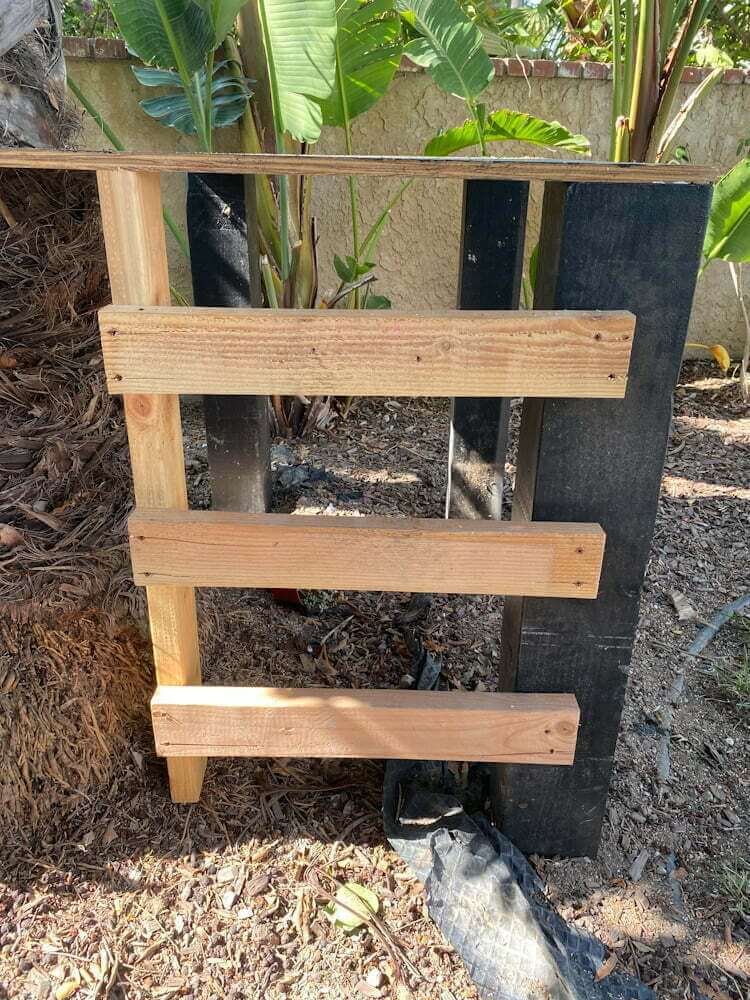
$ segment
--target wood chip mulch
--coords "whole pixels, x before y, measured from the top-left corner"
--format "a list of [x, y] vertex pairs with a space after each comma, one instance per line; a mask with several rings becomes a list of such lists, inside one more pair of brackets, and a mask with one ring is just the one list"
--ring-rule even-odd
[[[193, 807], [171, 805], [147, 730], [140, 730], [107, 789], [87, 795], [34, 839], [12, 838], [0, 854], [0, 996], [147, 998], [418, 998], [422, 1000], [476, 1000], [478, 995], [456, 956], [428, 918], [423, 890], [383, 839], [381, 816], [382, 765], [365, 761], [211, 761], [201, 802]], [[735, 382], [717, 377], [707, 365], [686, 365], [676, 399], [676, 413], [602, 847], [597, 860], [534, 859], [553, 901], [567, 919], [600, 935], [618, 962], [672, 1000], [704, 994], [713, 1000], [747, 1000], [750, 988], [750, 916], [728, 886], [726, 871], [750, 862], [750, 706], [730, 684], [748, 651], [747, 620], [730, 622], [699, 659], [683, 655], [701, 622], [733, 598], [749, 590], [750, 419]], [[304, 593], [304, 610], [275, 604], [267, 593], [206, 592], [199, 595], [207, 681], [275, 685], [398, 686], [411, 668], [399, 621], [411, 595]], [[447, 408], [443, 401], [371, 401], [358, 402], [348, 420], [307, 441], [276, 442], [274, 509], [346, 514], [441, 515], [446, 478]], [[436, 597], [418, 623], [427, 649], [441, 657], [448, 686], [470, 690], [496, 687], [503, 600], [498, 598]], [[381, 919], [417, 973], [402, 970], [379, 938], [365, 928], [348, 935], [329, 921], [308, 876], [310, 867], [368, 887], [379, 897]], [[199, 414], [194, 403], [186, 409], [188, 465], [193, 504], [207, 505], [209, 484]], [[699, 619], [681, 621], [669, 593], [684, 594]], [[673, 705], [670, 693], [681, 674], [685, 690]], [[512, 451], [506, 471], [512, 488]], [[665, 771], [664, 734], [670, 757]]]

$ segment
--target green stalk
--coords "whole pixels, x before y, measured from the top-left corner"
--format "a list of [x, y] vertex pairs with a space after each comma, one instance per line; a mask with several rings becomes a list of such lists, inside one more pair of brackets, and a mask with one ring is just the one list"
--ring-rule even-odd
[[612, 0], [611, 13], [611, 25], [613, 48], [613, 85], [611, 111], [610, 158], [614, 161], [617, 142], [617, 122], [621, 114], [621, 110], [623, 94], [622, 35], [622, 21], [620, 0]]
[[171, 22], [164, 8], [162, 0], [154, 0], [154, 3], [175, 60], [176, 68], [189, 104], [198, 135], [205, 147], [205, 137], [203, 123], [202, 109], [196, 101], [196, 96], [193, 89], [191, 75], [184, 61], [181, 48], [172, 28]]
[[204, 126], [207, 143], [207, 151], [212, 153], [213, 149], [212, 97], [212, 90], [215, 55], [215, 51], [213, 47], [207, 58], [206, 73], [205, 104], [205, 109]]
[[641, 126], [640, 118], [642, 114], [641, 101], [645, 86], [645, 72], [650, 45], [653, 44], [653, 38], [650, 28], [653, 20], [655, 0], [640, 0], [637, 47], [635, 58], [633, 88], [630, 98], [629, 123], [631, 133]]
[[367, 258], [371, 249], [374, 245], [381, 232], [386, 221], [392, 210], [408, 188], [413, 184], [414, 177], [402, 183], [399, 189], [386, 205], [365, 237], [361, 246], [361, 253], [363, 258]]
[[[289, 237], [289, 190], [288, 177], [284, 175], [278, 177], [279, 191], [280, 233], [281, 248], [280, 271], [282, 280], [286, 282], [290, 276], [291, 268]], [[283, 135], [280, 126], [280, 117], [279, 113], [280, 99], [276, 77], [272, 64], [273, 54], [270, 46], [266, 46], [266, 55], [269, 66], [269, 83], [273, 113], [273, 121], [275, 136], [275, 147], [277, 153], [285, 153]], [[264, 3], [259, 3], [258, 8], [264, 40], [264, 44], [270, 35]]]
[[[120, 152], [125, 151], [125, 147], [121, 140], [73, 79], [68, 75], [67, 80], [68, 86], [78, 101], [98, 126], [114, 148]], [[164, 221], [170, 230], [185, 258], [189, 260], [189, 249], [186, 237], [180, 229], [169, 211], [165, 208], [163, 212]]]
[[661, 95], [652, 130], [646, 159], [650, 161], [654, 158], [659, 145], [671, 118], [672, 109], [676, 100], [683, 73], [695, 38], [714, 4], [716, 0], [697, 0], [680, 30], [667, 80]]
[[[351, 124], [347, 100], [346, 82], [343, 72], [343, 68], [339, 44], [339, 34], [337, 30], [335, 42], [335, 62], [338, 92], [340, 96], [346, 151], [347, 155], [351, 156], [353, 151]], [[359, 213], [357, 180], [353, 175], [349, 175], [348, 180], [353, 248], [352, 249], [354, 259], [358, 264], [360, 259]], [[354, 292], [352, 303], [354, 308], [359, 308], [361, 303], [360, 296], [360, 291], [357, 287]]]
[[260, 263], [262, 277], [267, 300], [270, 308], [278, 309], [279, 305], [273, 272], [267, 255], [262, 255]]
[[634, 0], [625, 0], [625, 25], [623, 91], [621, 95], [622, 106], [619, 113], [624, 115], [629, 107], [633, 86], [634, 52], [634, 38], [635, 34], [634, 17]]
[[488, 155], [486, 142], [484, 132], [484, 125], [475, 101], [466, 101], [477, 129], [477, 134], [480, 146], [481, 156], [485, 157]]
[[[255, 175], [254, 182], [256, 202], [257, 221], [262, 252], [268, 254], [275, 263], [281, 259], [277, 205], [268, 174]], [[259, 153], [264, 152], [251, 105], [249, 102], [239, 122], [241, 150], [247, 153]], [[229, 35], [223, 43], [225, 57], [230, 60], [230, 71], [238, 77], [242, 75], [239, 67], [244, 67], [240, 52], [234, 39]], [[244, 72], [249, 75], [247, 66]]]
[[70, 89], [78, 101], [94, 121], [115, 149], [121, 152], [125, 150], [124, 145], [95, 107], [91, 103], [81, 90], [73, 78], [67, 75], [67, 83]]

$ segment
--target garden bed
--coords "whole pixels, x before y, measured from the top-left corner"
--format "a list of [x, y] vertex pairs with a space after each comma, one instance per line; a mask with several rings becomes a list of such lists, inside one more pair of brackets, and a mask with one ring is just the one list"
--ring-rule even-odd
[[[414, 996], [428, 1000], [477, 997], [457, 957], [427, 917], [423, 891], [384, 840], [379, 810], [383, 767], [366, 761], [212, 761], [201, 803], [187, 808], [170, 803], [162, 766], [151, 754], [150, 733], [143, 728], [107, 788], [81, 796], [72, 812], [56, 815], [36, 839], [14, 838], [0, 859], [0, 975], [10, 997], [44, 996], [82, 976], [101, 981], [100, 995], [138, 997], [395, 997], [394, 971], [380, 945], [365, 930], [347, 937], [327, 921], [303, 877], [308, 864], [334, 865], [340, 878], [365, 884], [379, 895], [384, 920], [424, 979], [412, 982]], [[750, 976], [750, 928], [738, 913], [750, 907], [730, 875], [750, 863], [749, 684], [736, 674], [749, 637], [735, 622], [727, 625], [701, 659], [682, 656], [696, 632], [695, 622], [679, 622], [668, 593], [683, 591], [703, 619], [748, 588], [748, 501], [750, 497], [750, 425], [735, 383], [714, 377], [706, 365], [687, 365], [678, 391], [675, 419], [602, 847], [597, 861], [535, 860], [553, 900], [567, 918], [595, 932], [615, 951], [621, 964], [651, 983], [660, 997], [741, 997]], [[406, 685], [411, 663], [400, 628], [410, 595], [302, 593], [303, 608], [275, 603], [267, 592], [209, 591], [199, 594], [206, 681], [242, 684], [363, 687]], [[274, 509], [304, 513], [442, 516], [446, 482], [448, 406], [444, 401], [369, 401], [358, 403], [347, 421], [310, 440], [275, 443]], [[472, 690], [496, 687], [502, 610], [501, 598], [440, 596], [419, 609], [416, 625], [429, 651], [441, 657], [447, 685]], [[207, 505], [209, 485], [199, 406], [188, 402], [185, 413], [189, 482], [193, 505]], [[684, 670], [687, 691], [673, 715], [670, 776], [660, 779], [656, 770], [671, 683]]]

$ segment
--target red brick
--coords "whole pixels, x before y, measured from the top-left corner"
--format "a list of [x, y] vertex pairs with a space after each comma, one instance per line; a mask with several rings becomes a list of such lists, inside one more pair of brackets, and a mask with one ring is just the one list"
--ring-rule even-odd
[[725, 84], [741, 84], [745, 82], [747, 71], [737, 68], [731, 68], [724, 71], [722, 82]]
[[532, 70], [532, 60], [513, 57], [507, 60], [506, 65], [508, 75], [514, 77], [530, 77]]
[[126, 45], [121, 39], [101, 38], [94, 39], [94, 50], [95, 58], [102, 59], [124, 59], [128, 58], [128, 54]]
[[583, 63], [583, 79], [607, 80], [611, 78], [611, 65], [606, 63], [602, 63], [587, 61]]
[[711, 71], [709, 68], [703, 67], [695, 67], [691, 66], [685, 68], [682, 75], [682, 83], [699, 83], [708, 76]]
[[63, 50], [66, 58], [87, 58], [89, 53], [88, 44], [88, 39], [77, 37], [65, 37], [63, 40]]
[[505, 76], [507, 71], [506, 60], [502, 58], [493, 58], [492, 61], [496, 76], [499, 77]]
[[543, 60], [540, 59], [532, 61], [532, 76], [539, 78], [554, 78], [557, 74], [557, 64], [551, 60]]
[[583, 63], [579, 61], [560, 61], [557, 66], [557, 76], [561, 78], [581, 78], [583, 74]]

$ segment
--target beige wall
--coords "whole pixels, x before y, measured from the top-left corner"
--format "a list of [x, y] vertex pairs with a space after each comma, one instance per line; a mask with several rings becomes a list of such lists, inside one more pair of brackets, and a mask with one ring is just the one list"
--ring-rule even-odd
[[[427, 308], [451, 307], [455, 304], [460, 214], [461, 182], [448, 180], [417, 180], [393, 212], [376, 257], [379, 264], [377, 290], [389, 296], [396, 307]], [[442, 95], [423, 72], [401, 72], [384, 100], [355, 124], [355, 151], [360, 153], [409, 154], [419, 153], [428, 139], [440, 128], [460, 123], [464, 116], [461, 101]], [[610, 82], [603, 80], [501, 76], [494, 80], [487, 95], [488, 106], [516, 109], [563, 122], [569, 128], [590, 137], [594, 158], [606, 158]], [[193, 148], [188, 138], [154, 123], [136, 106], [143, 93], [125, 60], [68, 58], [68, 70], [131, 151], [181, 151]], [[693, 161], [728, 168], [735, 162], [736, 143], [750, 131], [750, 84], [716, 86], [699, 112], [685, 126], [680, 140], [688, 146]], [[706, 343], [724, 342], [737, 357], [745, 335], [726, 264], [714, 263], [699, 281], [689, 338]], [[350, 252], [349, 202], [346, 181], [336, 178], [316, 178], [315, 204], [320, 236], [321, 288], [333, 286], [332, 255]], [[366, 229], [398, 186], [397, 180], [373, 178], [360, 181], [362, 226]], [[164, 180], [166, 201], [178, 219], [184, 218], [184, 178], [170, 176]], [[90, 118], [86, 121], [80, 146], [88, 148], [111, 148]], [[532, 204], [527, 249], [536, 241], [541, 190], [532, 184]], [[344, 152], [340, 133], [326, 129], [317, 148], [323, 153]], [[184, 291], [189, 287], [188, 270], [172, 246], [173, 282]], [[530, 149], [511, 144], [497, 147], [498, 155], [529, 155]], [[219, 148], [232, 149], [231, 130], [219, 134]], [[681, 97], [689, 95], [692, 86], [684, 85]]]

